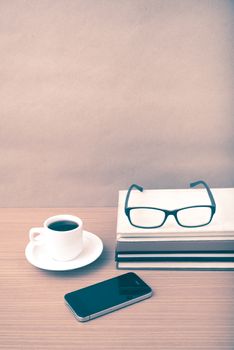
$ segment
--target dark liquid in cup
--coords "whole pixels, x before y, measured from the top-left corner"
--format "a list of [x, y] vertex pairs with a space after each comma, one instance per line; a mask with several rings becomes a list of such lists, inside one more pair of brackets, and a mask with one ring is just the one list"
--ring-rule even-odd
[[79, 226], [76, 222], [71, 221], [67, 220], [59, 220], [61, 221], [57, 221], [50, 224], [48, 226], [49, 229], [57, 231], [67, 231], [75, 229]]

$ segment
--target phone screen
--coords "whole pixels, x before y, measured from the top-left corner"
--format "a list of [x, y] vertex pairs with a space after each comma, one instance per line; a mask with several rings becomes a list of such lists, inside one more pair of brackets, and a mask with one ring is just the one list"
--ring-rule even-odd
[[64, 298], [71, 308], [74, 310], [75, 314], [82, 318], [95, 314], [99, 312], [127, 302], [133, 299], [143, 296], [152, 292], [151, 288], [138, 276], [134, 273], [130, 272], [87, 287], [70, 293], [66, 294]]

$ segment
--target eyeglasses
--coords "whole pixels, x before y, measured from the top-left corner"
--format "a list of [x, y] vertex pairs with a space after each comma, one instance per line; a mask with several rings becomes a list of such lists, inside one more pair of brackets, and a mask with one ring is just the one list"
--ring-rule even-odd
[[198, 205], [185, 207], [173, 210], [168, 210], [160, 208], [154, 207], [146, 207], [142, 206], [138, 207], [129, 207], [128, 204], [130, 195], [133, 188], [143, 192], [143, 187], [136, 184], [132, 184], [129, 188], [126, 196], [125, 203], [125, 213], [128, 219], [132, 226], [145, 229], [149, 229], [158, 228], [162, 226], [170, 215], [174, 216], [175, 220], [180, 226], [188, 228], [193, 228], [208, 225], [211, 221], [216, 210], [216, 204], [210, 188], [204, 181], [200, 180], [189, 184], [192, 188], [200, 184], [204, 186], [208, 194], [211, 204], [209, 205]]

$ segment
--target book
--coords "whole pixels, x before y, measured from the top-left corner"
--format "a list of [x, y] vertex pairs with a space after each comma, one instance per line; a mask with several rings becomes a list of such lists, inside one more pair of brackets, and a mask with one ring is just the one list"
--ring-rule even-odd
[[[173, 237], [174, 238], [188, 239], [193, 237], [193, 240], [198, 240], [202, 237], [210, 237], [214, 239], [222, 240], [222, 236], [226, 240], [227, 238], [234, 239], [234, 188], [214, 188], [216, 189], [211, 189], [216, 202], [216, 212], [210, 224], [205, 226], [194, 228], [187, 228], [179, 226], [176, 222], [174, 218], [170, 216], [162, 227], [151, 229], [144, 229], [132, 226], [124, 212], [124, 205], [127, 191], [119, 191], [118, 213], [117, 220], [117, 240], [134, 238], [135, 239], [141, 238], [141, 240], [151, 238], [168, 238], [169, 240]], [[132, 191], [129, 201], [129, 206], [151, 206], [171, 210], [188, 206], [197, 205], [209, 205], [209, 199], [205, 190], [203, 189], [165, 189], [163, 190], [145, 190], [142, 192], [135, 190]], [[145, 221], [141, 224], [144, 225]]]
[[178, 242], [189, 241], [187, 242], [202, 241], [223, 241], [223, 240], [231, 242], [234, 241], [234, 235], [233, 233], [230, 235], [223, 235], [209, 236], [206, 234], [201, 235], [197, 236], [193, 236], [189, 235], [185, 236], [173, 236], [147, 237], [137, 236], [139, 237], [121, 237], [117, 236], [118, 243], [119, 242], [124, 242], [122, 243], [129, 242], [146, 242], [150, 243], [157, 242], [172, 242], [170, 241]]
[[234, 262], [216, 262], [218, 261], [201, 262], [197, 261], [193, 262], [180, 262], [172, 261], [174, 262], [169, 262], [161, 261], [163, 262], [153, 261], [128, 261], [125, 261], [121, 262], [117, 262], [117, 268], [120, 269], [146, 269], [169, 270], [223, 270], [234, 270]]
[[156, 252], [154, 253], [167, 252], [207, 252], [211, 251], [211, 252], [215, 251], [226, 252], [234, 252], [234, 240], [230, 241], [226, 240], [218, 241], [203, 240], [197, 241], [176, 241], [170, 240], [172, 241], [148, 241], [150, 242], [144, 241], [143, 242], [135, 241], [129, 242], [117, 241], [116, 249], [116, 253], [145, 253], [143, 252], [151, 253]]
[[133, 253], [129, 254], [119, 253], [117, 255], [117, 261], [136, 261], [134, 260], [141, 261], [213, 261], [233, 261], [234, 263], [234, 252], [230, 253], [222, 252], [209, 253], [211, 252], [196, 253], [192, 252], [185, 253], [178, 252], [180, 253], [161, 252], [163, 253]]

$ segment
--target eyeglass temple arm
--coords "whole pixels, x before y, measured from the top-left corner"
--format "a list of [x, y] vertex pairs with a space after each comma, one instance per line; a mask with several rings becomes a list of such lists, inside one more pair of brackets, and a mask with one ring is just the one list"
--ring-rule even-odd
[[143, 187], [140, 186], [136, 184], [133, 184], [129, 187], [125, 201], [125, 212], [127, 207], [128, 207], [128, 203], [130, 195], [131, 192], [133, 188], [135, 188], [140, 191], [143, 192]]
[[190, 187], [194, 187], [200, 184], [202, 184], [206, 189], [208, 193], [211, 203], [214, 208], [216, 208], [216, 204], [212, 193], [208, 185], [202, 180], [200, 180], [193, 183], [190, 183]]

